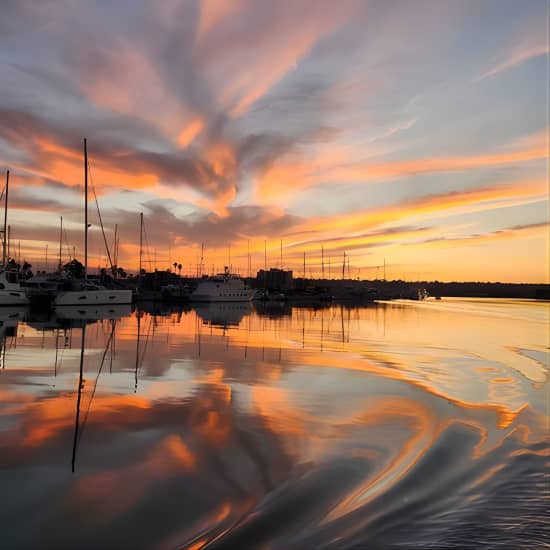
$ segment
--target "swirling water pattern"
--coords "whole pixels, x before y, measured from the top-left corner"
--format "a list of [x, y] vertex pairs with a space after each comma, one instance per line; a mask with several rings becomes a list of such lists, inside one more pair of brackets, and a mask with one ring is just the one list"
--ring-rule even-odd
[[[214, 304], [181, 311], [59, 311], [56, 319], [33, 319], [27, 312], [3, 311], [0, 385], [0, 484], [4, 498], [0, 519], [1, 544], [7, 548], [255, 548], [290, 549], [317, 548], [479, 548], [548, 547], [549, 526], [549, 303], [528, 301], [443, 299], [420, 302], [398, 301], [361, 308], [329, 307], [314, 309], [279, 305], [261, 308], [242, 304]], [[80, 368], [83, 325], [85, 347]]]

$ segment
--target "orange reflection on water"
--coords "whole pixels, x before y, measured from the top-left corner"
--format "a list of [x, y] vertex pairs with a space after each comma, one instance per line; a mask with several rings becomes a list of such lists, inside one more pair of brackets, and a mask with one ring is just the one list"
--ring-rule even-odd
[[[327, 465], [353, 459], [353, 483], [322, 514], [327, 525], [357, 511], [409, 480], [435, 451], [443, 457], [435, 463], [444, 473], [447, 461], [460, 460], [475, 463], [515, 441], [527, 446], [544, 438], [548, 417], [538, 360], [547, 324], [535, 313], [530, 321], [521, 304], [509, 304], [509, 316], [490, 304], [480, 305], [449, 301], [443, 304], [395, 304], [352, 309], [331, 306], [320, 310], [289, 308], [271, 311], [268, 318], [248, 306], [232, 309], [211, 307], [153, 317], [144, 312], [140, 322], [140, 346], [136, 346], [136, 314], [117, 321], [112, 364], [98, 368], [102, 349], [108, 341], [111, 324], [98, 322], [87, 331], [86, 345], [95, 352], [86, 356], [76, 451], [76, 475], [60, 495], [66, 520], [108, 526], [175, 494], [178, 502], [197, 502], [201, 509], [182, 509], [179, 528], [162, 535], [173, 547], [186, 540], [197, 548], [220, 536], [253, 510], [269, 496], [293, 476], [299, 481]], [[75, 424], [78, 354], [68, 348], [60, 369], [22, 363], [38, 360], [38, 355], [24, 350], [51, 349], [54, 339], [28, 330], [23, 343], [6, 353], [2, 414], [9, 419], [0, 448], [5, 464], [29, 468], [42, 459], [63, 461], [67, 476]], [[515, 344], [522, 354], [501, 352], [493, 333], [496, 318], [506, 339], [499, 346]], [[478, 490], [502, 471], [498, 464], [467, 487]], [[466, 443], [453, 448], [449, 433]]]

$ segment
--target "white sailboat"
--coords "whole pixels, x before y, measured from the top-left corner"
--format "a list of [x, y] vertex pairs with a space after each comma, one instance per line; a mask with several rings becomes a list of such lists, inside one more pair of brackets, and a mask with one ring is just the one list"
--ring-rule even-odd
[[249, 302], [254, 298], [255, 291], [247, 286], [242, 279], [229, 273], [229, 268], [225, 267], [224, 273], [211, 277], [200, 282], [195, 290], [191, 293], [190, 297], [191, 301], [204, 302]]
[[6, 174], [6, 179], [4, 209], [4, 223], [2, 239], [2, 265], [0, 268], [0, 306], [28, 305], [29, 301], [24, 290], [19, 283], [19, 274], [17, 271], [7, 270], [7, 264], [7, 231], [8, 228], [7, 223], [8, 202], [9, 184], [9, 169]]
[[110, 304], [130, 304], [132, 301], [132, 290], [107, 289], [99, 285], [90, 283], [87, 278], [88, 256], [88, 173], [87, 142], [84, 138], [84, 279], [79, 285], [80, 288], [60, 291], [53, 300], [53, 307], [56, 308], [60, 306], [94, 306]]

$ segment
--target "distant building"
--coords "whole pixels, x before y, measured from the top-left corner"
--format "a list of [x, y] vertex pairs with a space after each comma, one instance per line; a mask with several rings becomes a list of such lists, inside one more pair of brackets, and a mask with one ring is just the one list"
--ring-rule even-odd
[[270, 289], [283, 290], [288, 290], [293, 288], [293, 272], [274, 268], [272, 268], [268, 271], [262, 270], [258, 271], [256, 279], [257, 281], [257, 286]]

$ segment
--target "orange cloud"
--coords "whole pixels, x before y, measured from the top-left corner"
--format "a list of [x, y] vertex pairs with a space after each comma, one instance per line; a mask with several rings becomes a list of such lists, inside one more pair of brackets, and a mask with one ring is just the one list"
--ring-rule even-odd
[[522, 182], [511, 185], [503, 185], [424, 197], [385, 208], [340, 216], [332, 216], [314, 219], [305, 222], [299, 230], [320, 232], [325, 231], [350, 231], [368, 228], [402, 220], [409, 217], [436, 214], [453, 210], [462, 207], [480, 206], [485, 209], [491, 209], [510, 205], [504, 201], [534, 199], [543, 199], [546, 193], [546, 184], [542, 181], [534, 181], [530, 182]]
[[178, 136], [177, 142], [180, 147], [185, 148], [201, 133], [204, 128], [204, 121], [198, 117], [191, 120], [182, 130]]
[[304, 159], [288, 159], [275, 164], [257, 181], [257, 199], [264, 203], [281, 200], [295, 193], [297, 189], [302, 189], [322, 183], [357, 182], [369, 182], [427, 173], [462, 171], [493, 166], [521, 163], [548, 157], [548, 137], [541, 133], [535, 135], [536, 140], [524, 143], [530, 147], [517, 151], [508, 151], [489, 154], [457, 157], [447, 157], [426, 159], [401, 160], [385, 162], [359, 162], [343, 161], [341, 154], [335, 159], [327, 156], [311, 161]]

